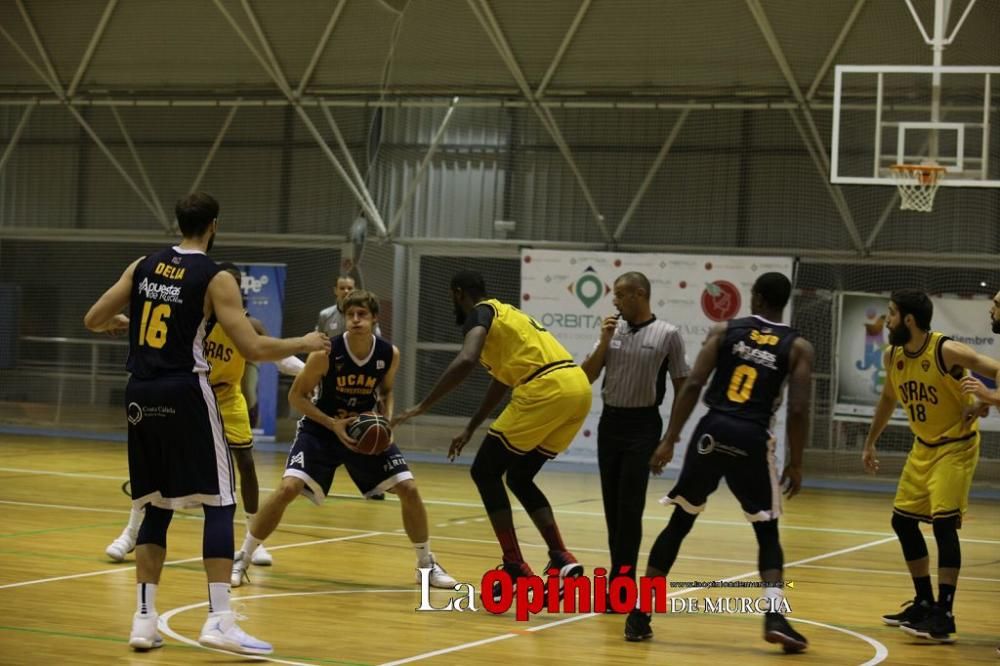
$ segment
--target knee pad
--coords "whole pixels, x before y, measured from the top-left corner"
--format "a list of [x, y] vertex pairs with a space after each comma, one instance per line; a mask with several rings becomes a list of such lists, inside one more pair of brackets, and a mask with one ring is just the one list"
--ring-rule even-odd
[[777, 570], [783, 569], [783, 551], [780, 544], [777, 519], [767, 521], [753, 522], [752, 525], [759, 545], [758, 566], [760, 571]]
[[138, 531], [136, 545], [153, 544], [165, 548], [167, 543], [167, 531], [173, 515], [173, 510], [164, 509], [148, 504], [145, 509], [145, 515]]
[[233, 521], [235, 513], [235, 505], [222, 506], [220, 507], [203, 505], [205, 521], [203, 531], [203, 559], [213, 558], [232, 559], [234, 555], [234, 530]]
[[938, 566], [942, 568], [961, 568], [961, 549], [957, 530], [959, 519], [958, 515], [946, 518], [933, 519], [933, 530], [938, 549]]
[[928, 552], [924, 538], [920, 530], [918, 520], [893, 513], [891, 523], [892, 527], [898, 538], [906, 561], [914, 561], [928, 556]]

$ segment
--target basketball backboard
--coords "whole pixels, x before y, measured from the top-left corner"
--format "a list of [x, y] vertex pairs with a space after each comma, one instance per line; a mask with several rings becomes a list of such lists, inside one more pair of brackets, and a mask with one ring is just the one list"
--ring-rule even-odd
[[889, 170], [895, 164], [936, 164], [946, 169], [940, 185], [944, 187], [1000, 187], [1000, 137], [996, 133], [1000, 100], [1000, 67], [970, 66], [840, 65], [836, 67], [831, 148], [831, 182], [838, 184], [871, 184], [896, 185]]

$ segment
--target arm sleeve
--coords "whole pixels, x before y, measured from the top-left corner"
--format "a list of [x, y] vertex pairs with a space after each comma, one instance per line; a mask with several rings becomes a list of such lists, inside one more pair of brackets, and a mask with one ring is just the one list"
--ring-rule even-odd
[[467, 318], [462, 332], [466, 334], [474, 328], [478, 326], [482, 326], [488, 331], [492, 323], [494, 316], [494, 310], [491, 306], [484, 304], [480, 304], [473, 308]]

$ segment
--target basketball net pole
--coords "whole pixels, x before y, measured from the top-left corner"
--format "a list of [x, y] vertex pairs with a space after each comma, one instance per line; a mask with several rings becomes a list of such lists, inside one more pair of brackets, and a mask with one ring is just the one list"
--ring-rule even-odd
[[[936, 68], [932, 75], [931, 122], [937, 122], [941, 120], [940, 106], [941, 102], [941, 72], [937, 69], [943, 65], [943, 52], [945, 47], [946, 37], [945, 30], [951, 10], [951, 0], [935, 0], [934, 27], [932, 42], [933, 66]], [[935, 128], [930, 131], [929, 158], [932, 163], [937, 163], [939, 152], [939, 131]]]

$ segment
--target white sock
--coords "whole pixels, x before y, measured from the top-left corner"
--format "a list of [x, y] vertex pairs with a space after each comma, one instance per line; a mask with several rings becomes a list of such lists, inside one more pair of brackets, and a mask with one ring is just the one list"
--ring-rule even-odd
[[144, 509], [138, 509], [134, 508], [131, 508], [127, 527], [126, 529], [134, 539], [137, 535], [137, 534], [145, 515]]
[[230, 611], [230, 597], [231, 589], [229, 583], [213, 583], [209, 582], [209, 599], [210, 603], [209, 608], [209, 613], [218, 613]]
[[249, 530], [248, 530], [241, 548], [242, 552], [248, 557], [252, 556], [252, 555], [261, 544], [262, 540], [258, 539], [251, 534]]
[[432, 554], [430, 550], [429, 541], [418, 543], [413, 543], [416, 554], [418, 566], [430, 566], [432, 559]]
[[784, 597], [783, 589], [776, 586], [768, 586], [764, 588], [764, 598], [766, 602], [766, 607], [769, 612], [778, 612], [778, 610], [782, 605], [782, 601]]
[[149, 583], [139, 583], [136, 585], [137, 597], [137, 613], [146, 616], [156, 614], [155, 603], [157, 584]]

